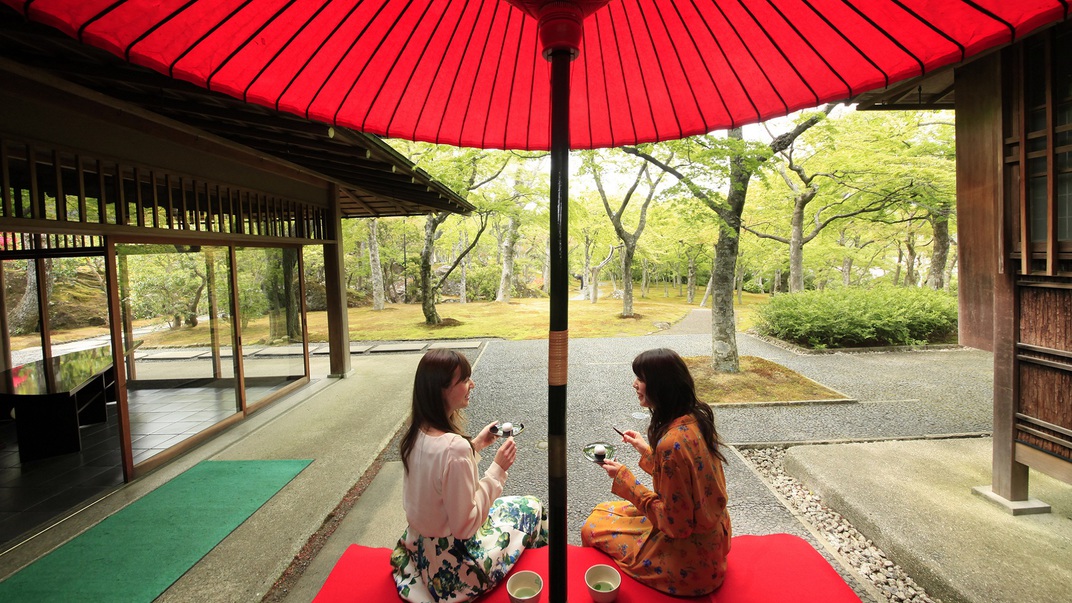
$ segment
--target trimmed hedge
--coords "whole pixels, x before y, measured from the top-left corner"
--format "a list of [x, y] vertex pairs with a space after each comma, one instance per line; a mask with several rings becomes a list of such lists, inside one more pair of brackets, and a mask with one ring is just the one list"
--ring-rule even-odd
[[957, 299], [947, 293], [926, 288], [909, 288], [885, 286], [870, 289], [846, 288], [796, 293], [776, 296], [759, 309], [755, 327], [760, 333], [814, 349], [906, 345], [920, 345], [947, 337], [957, 331]]

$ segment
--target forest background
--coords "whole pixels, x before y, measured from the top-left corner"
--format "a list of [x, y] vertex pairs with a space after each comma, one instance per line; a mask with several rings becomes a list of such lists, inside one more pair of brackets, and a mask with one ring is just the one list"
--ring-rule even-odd
[[[712, 307], [713, 359], [716, 368], [737, 369], [734, 331], [752, 325], [750, 311], [774, 295], [890, 286], [956, 292], [955, 158], [953, 117], [950, 112], [858, 112], [850, 107], [832, 105], [755, 126], [663, 143], [572, 153], [569, 216], [572, 336], [643, 333], [665, 327], [695, 307]], [[468, 216], [440, 213], [402, 218], [345, 220], [343, 226], [351, 334], [353, 340], [491, 336], [529, 339], [545, 335], [549, 258], [547, 153], [466, 149], [400, 141], [389, 141], [420, 167], [465, 197], [477, 209]], [[131, 283], [132, 290], [154, 290], [135, 307], [140, 321], [167, 321], [174, 331], [169, 344], [197, 344], [197, 316], [205, 311], [197, 270], [161, 266], [158, 274], [142, 269], [144, 283]], [[312, 341], [327, 337], [319, 314], [326, 308], [322, 249], [311, 245], [303, 250]], [[53, 265], [54, 279], [104, 279], [101, 258], [73, 258], [69, 266]], [[71, 324], [53, 324], [60, 331], [101, 324], [100, 306], [72, 313]], [[19, 266], [5, 266], [9, 299], [19, 299]], [[251, 315], [271, 314], [270, 298], [239, 294], [260, 304], [242, 310]], [[243, 286], [257, 290], [269, 275], [252, 275]]]

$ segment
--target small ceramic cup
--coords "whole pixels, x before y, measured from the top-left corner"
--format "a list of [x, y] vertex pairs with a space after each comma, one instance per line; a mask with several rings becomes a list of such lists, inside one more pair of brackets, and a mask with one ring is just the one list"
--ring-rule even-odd
[[543, 579], [535, 572], [524, 570], [513, 573], [508, 580], [506, 585], [510, 603], [539, 603], [543, 587]]
[[590, 595], [595, 603], [612, 603], [617, 597], [621, 584], [621, 576], [617, 569], [609, 565], [597, 564], [589, 568], [585, 574], [585, 581]]

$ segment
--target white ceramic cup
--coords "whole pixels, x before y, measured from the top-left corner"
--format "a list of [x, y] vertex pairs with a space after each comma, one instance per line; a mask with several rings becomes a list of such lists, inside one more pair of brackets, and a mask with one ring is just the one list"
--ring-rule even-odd
[[543, 588], [543, 579], [535, 572], [524, 570], [515, 572], [511, 575], [506, 584], [507, 590], [511, 603], [536, 603], [540, 600]]
[[590, 595], [595, 603], [610, 603], [616, 600], [621, 584], [621, 576], [617, 569], [611, 566], [603, 564], [597, 564], [589, 568], [585, 574], [585, 581]]

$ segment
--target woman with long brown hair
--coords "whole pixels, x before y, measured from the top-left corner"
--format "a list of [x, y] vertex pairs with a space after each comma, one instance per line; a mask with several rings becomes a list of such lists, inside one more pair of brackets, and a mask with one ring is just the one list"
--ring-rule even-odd
[[679, 596], [697, 596], [715, 591], [723, 580], [732, 535], [723, 467], [724, 459], [711, 408], [697, 399], [693, 378], [681, 357], [670, 349], [653, 349], [642, 353], [633, 360], [634, 386], [640, 404], [652, 413], [646, 437], [655, 444], [654, 450], [637, 431], [626, 430], [621, 438], [640, 453], [639, 467], [652, 476], [653, 490], [642, 485], [629, 468], [616, 461], [606, 460], [600, 465], [613, 480], [611, 491], [626, 500], [598, 504], [585, 522], [581, 533], [583, 545], [597, 547], [612, 557], [626, 574], [660, 591]]
[[431, 350], [420, 361], [415, 375], [411, 419], [400, 446], [405, 473], [403, 484], [403, 505], [409, 525], [393, 551], [391, 561], [397, 589], [401, 598], [415, 602], [466, 602], [497, 586], [516, 563], [524, 549], [546, 545], [546, 516], [541, 501], [531, 496], [500, 497], [517, 451], [513, 437], [506, 437], [482, 477], [478, 477], [479, 452], [497, 440], [490, 422], [473, 438], [466, 437], [461, 411], [468, 406], [473, 385], [470, 363], [463, 354], [450, 350]]

